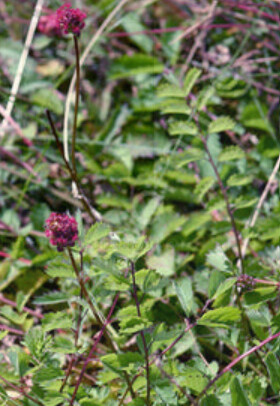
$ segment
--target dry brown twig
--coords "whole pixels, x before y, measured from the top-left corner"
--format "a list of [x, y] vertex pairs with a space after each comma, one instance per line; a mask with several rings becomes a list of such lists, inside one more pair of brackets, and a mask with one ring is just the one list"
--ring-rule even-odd
[[8, 119], [11, 115], [19, 88], [21, 80], [26, 63], [29, 51], [39, 19], [44, 2], [44, 0], [37, 0], [33, 16], [32, 17], [27, 34], [24, 46], [19, 62], [9, 98], [5, 112], [6, 112], [4, 119], [1, 124], [0, 129], [0, 136], [4, 136], [4, 132], [8, 125], [9, 120]]

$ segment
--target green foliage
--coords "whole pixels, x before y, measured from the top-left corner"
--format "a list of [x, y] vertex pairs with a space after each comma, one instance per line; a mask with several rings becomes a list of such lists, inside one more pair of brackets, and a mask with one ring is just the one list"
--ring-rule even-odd
[[[219, 4], [219, 12], [211, 14], [211, 23], [204, 23], [214, 2], [171, 2], [149, 1], [125, 3], [112, 0], [72, 5], [82, 7], [88, 15], [85, 27], [77, 39], [81, 55], [87, 50], [81, 68], [75, 149], [72, 136], [76, 97], [66, 97], [76, 63], [72, 34], [62, 37], [42, 32], [42, 21], [37, 25], [23, 70], [8, 126], [1, 132], [0, 203], [1, 262], [0, 267], [0, 403], [9, 406], [65, 406], [69, 404], [77, 381], [79, 385], [73, 406], [119, 406], [123, 404], [138, 406], [191, 406], [194, 400], [201, 406], [268, 406], [279, 403], [280, 377], [278, 332], [280, 324], [279, 305], [280, 233], [279, 171], [274, 169], [280, 151], [278, 137], [279, 99], [279, 28], [275, 19], [277, 2], [252, 2], [238, 13], [239, 4]], [[6, 108], [23, 49], [25, 33], [34, 11], [34, 2], [3, 1], [0, 36], [1, 76], [1, 107]], [[78, 221], [78, 239], [73, 247], [60, 252], [45, 238], [44, 225], [51, 212], [68, 213]], [[75, 158], [77, 178], [71, 174], [60, 151], [68, 143], [71, 169]], [[50, 110], [58, 138], [58, 143], [46, 115], [45, 109]], [[53, 13], [61, 4], [56, 0], [51, 0], [47, 6]], [[147, 361], [150, 365], [147, 383]], [[247, 250], [243, 252], [248, 237]]]

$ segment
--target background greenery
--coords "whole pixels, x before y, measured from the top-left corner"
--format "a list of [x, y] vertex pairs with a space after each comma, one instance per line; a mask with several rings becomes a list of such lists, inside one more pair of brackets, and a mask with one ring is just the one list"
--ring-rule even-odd
[[[76, 399], [77, 406], [120, 405], [127, 388], [127, 376], [132, 378], [141, 373], [122, 402], [132, 405], [146, 405], [145, 355], [139, 332], [144, 329], [151, 361], [150, 378], [152, 405], [192, 405], [197, 400], [203, 406], [259, 406], [278, 405], [280, 388], [279, 339], [273, 340], [239, 362], [211, 386], [206, 395], [199, 397], [206, 385], [234, 359], [279, 331], [280, 210], [277, 171], [270, 180], [268, 191], [254, 226], [248, 227], [279, 156], [279, 41], [279, 1], [227, 1], [129, 0], [109, 25], [87, 57], [82, 74], [76, 158], [79, 178], [86, 196], [103, 218], [103, 225], [95, 225], [71, 191], [71, 181], [50, 130], [45, 111], [50, 109], [62, 139], [64, 105], [75, 62], [72, 38], [47, 36], [37, 31], [33, 40], [12, 115], [14, 122], [0, 140], [0, 216], [1, 254], [0, 277], [1, 374], [0, 398], [3, 405], [33, 405], [37, 403], [22, 394], [22, 389], [46, 406], [67, 405], [99, 327], [82, 297], [67, 255], [55, 251], [44, 236], [44, 222], [52, 211], [72, 213], [79, 221], [80, 245], [84, 250], [84, 274], [89, 277], [87, 287], [101, 317], [106, 316], [116, 293], [120, 293], [109, 332], [119, 350], [113, 353], [104, 335], [89, 363]], [[34, 8], [35, 1], [0, 2], [0, 56], [1, 60], [0, 93], [1, 107], [6, 105]], [[79, 39], [82, 52], [104, 20], [119, 2], [111, 0], [72, 2], [87, 13], [86, 27]], [[131, 287], [132, 280], [128, 260], [134, 261], [142, 315], [138, 318]], [[237, 234], [242, 248], [247, 237], [249, 241], [242, 268], [236, 240]], [[71, 358], [75, 364], [63, 392], [59, 391]], [[60, 1], [49, 1], [44, 4], [43, 14], [60, 6]], [[239, 279], [242, 272], [252, 277], [249, 284]], [[235, 230], [227, 209], [235, 218]], [[78, 342], [74, 335], [78, 323], [79, 327]], [[79, 261], [79, 245], [74, 252]]]

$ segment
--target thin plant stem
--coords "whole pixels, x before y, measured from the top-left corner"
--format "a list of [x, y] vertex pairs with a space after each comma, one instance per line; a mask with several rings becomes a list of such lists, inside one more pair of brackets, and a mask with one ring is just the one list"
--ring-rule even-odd
[[103, 220], [101, 214], [94, 209], [89, 202], [89, 201], [82, 190], [78, 182], [77, 175], [71, 167], [61, 143], [53, 121], [49, 110], [46, 110], [46, 114], [54, 137], [58, 148], [65, 164], [73, 183], [76, 185], [78, 192], [78, 196], [74, 196], [79, 198], [80, 199], [82, 203], [84, 208], [90, 216], [94, 222]]
[[233, 214], [233, 212], [230, 206], [230, 204], [226, 189], [223, 183], [212, 156], [208, 147], [206, 138], [201, 134], [201, 137], [200, 135], [202, 141], [210, 163], [214, 171], [219, 185], [225, 201], [232, 228], [235, 238], [237, 248], [238, 252], [238, 258], [240, 262], [241, 266], [241, 273], [243, 274], [244, 273], [243, 256], [242, 258], [241, 245], [239, 235]]
[[[93, 355], [96, 350], [97, 346], [105, 332], [106, 327], [111, 323], [111, 318], [119, 298], [120, 294], [121, 293], [117, 293], [113, 301], [113, 303], [110, 309], [106, 319], [98, 335], [95, 340], [93, 345], [85, 361], [81, 371], [74, 390], [70, 403], [70, 406], [72, 405], [75, 399], [78, 390], [81, 383], [86, 370], [88, 364]], [[131, 394], [132, 398], [136, 397], [129, 378], [126, 372], [125, 373], [125, 379], [126, 381]]]
[[208, 390], [212, 387], [214, 383], [226, 373], [230, 371], [232, 368], [234, 366], [242, 360], [250, 355], [255, 352], [256, 352], [265, 345], [279, 337], [280, 337], [280, 331], [264, 340], [259, 344], [253, 347], [249, 350], [239, 356], [231, 362], [216, 375], [207, 385], [199, 395], [198, 397], [193, 403], [194, 406], [198, 406], [198, 402], [201, 397], [206, 394]]
[[[82, 278], [72, 252], [70, 248], [68, 248], [68, 253], [75, 273], [81, 289], [81, 291], [83, 295], [91, 310], [91, 311], [95, 318], [99, 326], [101, 327], [103, 326], [103, 322], [100, 316], [94, 306], [91, 300], [84, 282], [83, 278]], [[117, 350], [116, 346], [113, 342], [107, 331], [105, 331], [105, 335], [111, 350], [115, 351]]]
[[5, 129], [9, 120], [8, 119], [11, 115], [19, 88], [28, 56], [29, 51], [32, 43], [41, 12], [45, 0], [38, 0], [35, 7], [33, 16], [32, 17], [27, 34], [24, 46], [21, 55], [17, 68], [16, 74], [13, 83], [6, 109], [5, 111], [6, 113], [5, 117], [0, 127], [0, 136], [2, 136]]
[[[130, 0], [121, 0], [105, 19], [101, 25], [97, 30], [84, 51], [80, 59], [80, 67], [83, 65], [87, 57], [94, 46], [99, 40], [105, 30], [109, 25], [113, 19], [117, 14]], [[64, 125], [63, 134], [63, 142], [66, 159], [68, 159], [68, 125], [69, 115], [71, 104], [71, 100], [76, 80], [76, 70], [72, 77], [70, 85], [68, 91], [65, 103]]]
[[69, 405], [72, 406], [76, 397], [77, 392], [81, 383], [86, 370], [88, 364], [93, 355], [96, 350], [97, 346], [101, 339], [104, 333], [107, 326], [110, 322], [111, 317], [117, 303], [119, 296], [119, 292], [115, 297], [113, 303], [106, 319], [100, 331], [97, 336], [91, 349], [84, 363], [78, 379], [76, 383], [75, 388], [70, 401]]
[[76, 140], [77, 132], [77, 126], [78, 110], [79, 106], [80, 86], [80, 62], [79, 47], [77, 35], [73, 34], [75, 50], [76, 64], [76, 74], [75, 95], [74, 120], [73, 123], [72, 141], [71, 154], [72, 168], [75, 179], [77, 179], [77, 173], [75, 155]]
[[[150, 391], [150, 376], [149, 357], [149, 353], [147, 344], [145, 336], [143, 331], [141, 331], [140, 334], [142, 339], [145, 357], [145, 361], [146, 365], [145, 367], [146, 371], [146, 388], [147, 392], [146, 401], [147, 406], [151, 406]], [[133, 294], [136, 306], [137, 312], [138, 317], [141, 318], [141, 313], [140, 306], [137, 293], [137, 289], [135, 277], [135, 266], [133, 261], [130, 261], [131, 266], [132, 278], [133, 290]]]
[[[227, 209], [227, 212], [230, 218], [232, 229], [235, 237], [238, 253], [238, 257], [240, 265], [241, 274], [244, 274], [244, 269], [243, 258], [242, 254], [241, 245], [238, 232], [233, 214], [225, 186], [224, 186], [216, 165], [213, 159], [207, 144], [206, 138], [201, 134], [201, 138], [210, 163], [214, 171], [219, 185], [225, 201]], [[249, 338], [249, 341], [252, 342], [252, 335], [250, 327], [250, 321], [242, 305], [241, 300], [236, 287], [235, 287], [237, 302], [237, 304], [241, 313], [242, 320], [245, 331]], [[261, 357], [257, 351], [257, 356], [264, 367], [265, 366]]]
[[66, 166], [73, 181], [74, 177], [74, 172], [73, 174], [72, 169], [68, 161], [65, 156], [63, 148], [61, 143], [60, 143], [58, 134], [56, 130], [56, 128], [52, 119], [52, 118], [51, 114], [49, 110], [46, 110], [47, 119], [48, 119], [52, 132], [52, 133], [54, 136], [56, 143], [57, 146], [63, 159]]
[[174, 377], [173, 377], [167, 373], [164, 369], [161, 364], [161, 361], [158, 357], [157, 360], [156, 365], [162, 374], [164, 376], [173, 384], [177, 387], [182, 394], [191, 402], [193, 401], [193, 399], [191, 395], [187, 393], [183, 387], [181, 387]]
[[44, 404], [32, 396], [27, 393], [21, 388], [18, 387], [14, 384], [5, 379], [4, 377], [0, 376], [0, 380], [2, 380], [7, 386], [11, 388], [15, 391], [21, 394], [28, 399], [40, 406], [44, 406]]
[[[259, 215], [261, 209], [266, 198], [268, 194], [272, 184], [279, 170], [280, 164], [280, 153], [266, 185], [262, 194], [255, 209], [254, 213], [251, 219], [246, 225], [248, 227], [253, 227], [255, 224]], [[248, 237], [244, 240], [241, 251], [242, 253], [242, 259], [245, 256], [248, 245], [250, 238], [251, 237]]]
[[[72, 371], [74, 364], [75, 358], [75, 354], [72, 354], [67, 371], [65, 375], [65, 377], [60, 388], [59, 392], [62, 393], [65, 386]], [[82, 307], [79, 303], [78, 308], [79, 306], [78, 313], [77, 326], [75, 332], [75, 339], [74, 341], [76, 349], [78, 349], [78, 346], [79, 334], [82, 318]], [[83, 250], [81, 250], [80, 253], [80, 270], [81, 278], [83, 278]], [[80, 298], [81, 300], [83, 296], [82, 293], [82, 289], [80, 292]]]

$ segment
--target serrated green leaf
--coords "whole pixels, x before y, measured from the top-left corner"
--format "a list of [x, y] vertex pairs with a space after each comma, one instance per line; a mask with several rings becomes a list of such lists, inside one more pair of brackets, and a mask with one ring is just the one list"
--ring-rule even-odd
[[238, 186], [243, 186], [251, 183], [252, 181], [252, 176], [248, 176], [239, 174], [234, 174], [230, 176], [231, 177], [227, 180], [227, 184], [229, 187]]
[[280, 366], [279, 362], [274, 353], [270, 352], [266, 356], [265, 360], [268, 370], [271, 381], [272, 387], [275, 392], [275, 393], [279, 393], [280, 387]]
[[[185, 93], [183, 89], [178, 86], [171, 84], [162, 84], [158, 86], [157, 92], [157, 96], [161, 98], [171, 97], [172, 98], [185, 98]], [[184, 104], [186, 104], [185, 101]]]
[[198, 324], [203, 325], [212, 325], [227, 324], [231, 324], [240, 320], [241, 314], [240, 310], [236, 308], [228, 306], [229, 307], [222, 307], [214, 310], [210, 310], [203, 315], [198, 321]]
[[211, 188], [215, 183], [215, 179], [213, 177], [209, 176], [210, 177], [206, 177], [201, 180], [196, 187], [194, 192], [198, 199], [198, 201], [201, 201], [205, 195]]
[[195, 83], [200, 76], [202, 72], [196, 68], [191, 68], [187, 73], [185, 78], [184, 81], [184, 87], [185, 97], [187, 97], [191, 91]]
[[49, 292], [51, 293], [47, 293], [41, 296], [36, 298], [33, 303], [37, 305], [48, 305], [52, 304], [63, 303], [67, 302], [73, 297], [68, 294], [63, 292]]
[[47, 313], [42, 321], [42, 326], [44, 331], [49, 331], [57, 329], [70, 329], [72, 326], [72, 321], [71, 316], [62, 311], [54, 313], [52, 311], [51, 313]]
[[44, 355], [46, 351], [48, 343], [49, 343], [50, 339], [46, 339], [46, 337], [44, 332], [42, 328], [38, 326], [39, 327], [34, 327], [29, 330], [26, 334], [24, 339], [24, 343], [27, 347], [32, 355], [37, 359], [40, 360]]
[[180, 380], [182, 385], [185, 386], [191, 390], [196, 393], [200, 393], [208, 383], [208, 379], [204, 377], [202, 373], [197, 369], [189, 366], [185, 368], [181, 374], [181, 378]]
[[234, 201], [234, 205], [235, 209], [240, 209], [247, 208], [253, 206], [258, 202], [258, 198], [247, 198], [247, 197], [243, 195], [244, 196], [240, 196]]
[[111, 231], [109, 227], [106, 224], [102, 223], [95, 223], [94, 225], [90, 227], [85, 236], [84, 243], [85, 245], [89, 245], [96, 241], [97, 241], [109, 235], [110, 231]]
[[193, 303], [193, 293], [191, 280], [189, 278], [185, 278], [180, 281], [176, 282], [174, 280], [174, 286], [180, 303], [187, 317], [191, 316], [190, 315]]
[[237, 278], [235, 277], [231, 278], [227, 278], [224, 282], [221, 283], [215, 293], [215, 294], [211, 297], [215, 299], [216, 298], [220, 295], [221, 295], [225, 292], [230, 289], [235, 285]]
[[199, 94], [197, 99], [196, 106], [197, 110], [199, 111], [203, 110], [206, 105], [207, 107], [208, 102], [212, 97], [215, 93], [215, 89], [214, 87], [210, 85], [210, 86], [203, 89]]
[[248, 399], [245, 392], [243, 387], [238, 378], [234, 377], [231, 382], [230, 387], [232, 402], [232, 406], [251, 406], [251, 404]]
[[141, 54], [135, 54], [133, 55], [124, 55], [117, 59], [113, 61], [110, 71], [109, 76], [111, 80], [124, 78], [141, 74], [152, 74], [161, 73], [164, 69], [164, 65], [158, 61], [155, 57], [149, 55]]
[[210, 252], [207, 256], [207, 262], [213, 266], [215, 268], [223, 272], [231, 272], [231, 264], [228, 258], [225, 254], [220, 246], [217, 246], [215, 250]]
[[160, 103], [160, 109], [163, 115], [164, 114], [179, 114], [190, 115], [191, 111], [191, 110], [187, 105], [185, 101], [186, 100], [177, 100], [173, 98], [174, 99], [165, 100], [164, 102]]
[[120, 324], [121, 333], [124, 334], [133, 334], [149, 327], [153, 324], [152, 323], [143, 317], [133, 316], [129, 317], [128, 317], [121, 319]]
[[191, 122], [185, 121], [175, 121], [170, 124], [168, 130], [171, 135], [193, 135], [193, 136], [198, 134], [198, 130], [195, 124]]
[[218, 160], [221, 162], [225, 162], [233, 160], [241, 159], [245, 158], [245, 154], [243, 150], [240, 147], [236, 146], [228, 146], [230, 147], [225, 147], [221, 153], [219, 155]]
[[197, 148], [189, 148], [184, 153], [180, 154], [178, 161], [178, 162], [176, 165], [177, 168], [180, 168], [186, 165], [191, 162], [193, 162], [204, 159], [205, 155], [205, 151], [202, 150]]
[[235, 128], [235, 124], [234, 122], [231, 118], [227, 116], [223, 116], [218, 118], [214, 121], [211, 122], [208, 127], [208, 132], [209, 134], [213, 133], [217, 133], [229, 130], [233, 130], [234, 126]]

